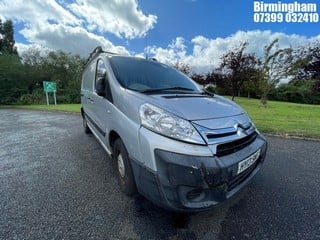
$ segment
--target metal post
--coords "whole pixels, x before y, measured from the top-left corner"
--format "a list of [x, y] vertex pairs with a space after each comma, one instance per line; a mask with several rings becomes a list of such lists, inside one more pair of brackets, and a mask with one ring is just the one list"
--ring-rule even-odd
[[56, 91], [54, 91], [54, 101], [55, 105], [57, 105], [56, 98]]
[[48, 106], [49, 104], [48, 92], [46, 90], [46, 100]]

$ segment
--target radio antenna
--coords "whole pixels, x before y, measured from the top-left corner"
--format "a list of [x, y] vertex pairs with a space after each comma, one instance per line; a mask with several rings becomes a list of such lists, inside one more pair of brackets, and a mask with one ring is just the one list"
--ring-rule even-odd
[[145, 58], [148, 59], [149, 58], [148, 55], [148, 36], [146, 33], [145, 38]]

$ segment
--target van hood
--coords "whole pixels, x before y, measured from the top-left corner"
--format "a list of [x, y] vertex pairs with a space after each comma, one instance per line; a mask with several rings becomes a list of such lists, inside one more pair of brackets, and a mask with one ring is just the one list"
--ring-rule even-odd
[[244, 113], [244, 110], [235, 103], [230, 100], [217, 95], [214, 95], [213, 97], [205, 95], [184, 95], [148, 95], [149, 102], [180, 117], [190, 121], [202, 120], [206, 119], [225, 118], [242, 114]]

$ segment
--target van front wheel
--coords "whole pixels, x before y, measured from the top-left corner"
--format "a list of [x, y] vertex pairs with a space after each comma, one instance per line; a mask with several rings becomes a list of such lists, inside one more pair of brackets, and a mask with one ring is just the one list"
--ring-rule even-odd
[[116, 168], [117, 175], [121, 189], [123, 192], [130, 196], [136, 193], [137, 192], [134, 177], [132, 170], [132, 169], [128, 155], [128, 153], [121, 139], [117, 139], [114, 144], [112, 157], [114, 165]]
[[90, 134], [91, 132], [90, 128], [88, 127], [87, 122], [85, 115], [83, 115], [83, 125], [84, 131], [86, 134]]

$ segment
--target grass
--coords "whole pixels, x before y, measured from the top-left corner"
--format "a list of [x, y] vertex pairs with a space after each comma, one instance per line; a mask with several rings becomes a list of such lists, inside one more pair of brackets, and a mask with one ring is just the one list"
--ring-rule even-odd
[[57, 105], [19, 105], [1, 106], [0, 108], [23, 109], [34, 110], [59, 111], [66, 112], [80, 113], [80, 104], [59, 104]]
[[[320, 105], [313, 105], [289, 103], [285, 102], [268, 101], [268, 107], [264, 108], [260, 107], [260, 101], [255, 99], [239, 98], [235, 98], [235, 102], [241, 105], [248, 113], [253, 120], [260, 131], [264, 133], [274, 134], [295, 136], [313, 138], [320, 138]], [[14, 108], [38, 110], [60, 111], [80, 113], [80, 104], [62, 104], [58, 105], [33, 105], [11, 106], [3, 106], [6, 108]]]
[[297, 136], [303, 137], [320, 138], [320, 105], [315, 105], [301, 104], [282, 102], [272, 101], [268, 101], [268, 108], [262, 108], [259, 100], [242, 98], [236, 98], [235, 101], [243, 107], [254, 121], [257, 127], [261, 132], [266, 133]]

